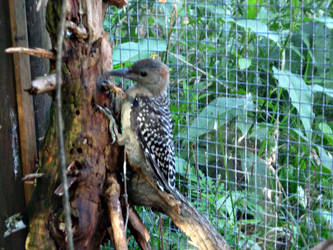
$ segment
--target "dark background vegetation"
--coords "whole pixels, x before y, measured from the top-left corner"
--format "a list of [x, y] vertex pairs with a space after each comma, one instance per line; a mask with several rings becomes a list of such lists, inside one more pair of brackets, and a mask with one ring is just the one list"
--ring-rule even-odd
[[[114, 68], [124, 67], [141, 58], [156, 57], [168, 64], [171, 71], [170, 87], [171, 109], [173, 114], [177, 169], [177, 187], [215, 226], [232, 247], [236, 246], [240, 249], [271, 249], [278, 248], [305, 249], [333, 236], [333, 29], [333, 5], [331, 0], [256, 0], [194, 1], [174, 0], [163, 1], [139, 0], [130, 2], [123, 9], [110, 8], [104, 26], [114, 44]], [[19, 153], [12, 56], [3, 54], [3, 50], [11, 45], [10, 29], [8, 13], [8, 1], [1, 1], [0, 16], [0, 29], [3, 35], [0, 41], [0, 96], [0, 150], [0, 232], [4, 231], [4, 219], [24, 209], [23, 185], [20, 180], [22, 176], [19, 159], [15, 158]], [[152, 237], [153, 248], [184, 249], [191, 248], [185, 237], [165, 215], [156, 214], [145, 208], [137, 208]], [[49, 48], [46, 31], [42, 32], [44, 16], [43, 12], [36, 13], [36, 1], [26, 0], [26, 6], [30, 47]], [[47, 126], [49, 101], [47, 94], [35, 99], [37, 142], [42, 141]], [[6, 240], [0, 237], [0, 248], [18, 249], [24, 245], [25, 231], [20, 231]], [[31, 58], [32, 78], [48, 72], [47, 60]], [[138, 248], [131, 237], [132, 248]], [[101, 247], [105, 249], [113, 248], [110, 244]], [[126, 88], [131, 82], [123, 82]]]
[[[197, 208], [208, 217], [231, 246], [236, 246], [240, 249], [253, 249], [287, 247], [294, 249], [311, 247], [322, 240], [332, 238], [333, 226], [333, 159], [333, 105], [333, 10], [332, 1], [301, 0], [283, 1], [264, 1], [258, 0], [239, 1], [130, 1], [127, 7], [120, 10], [111, 7], [105, 21], [105, 29], [114, 43], [114, 53], [113, 60], [115, 68], [124, 67], [138, 59], [148, 57], [157, 57], [169, 65], [171, 70], [170, 91], [177, 156], [178, 187]], [[142, 216], [153, 237], [154, 247], [178, 248], [183, 249], [189, 246], [185, 238], [166, 217], [142, 209]], [[124, 81], [125, 87], [131, 83]]]

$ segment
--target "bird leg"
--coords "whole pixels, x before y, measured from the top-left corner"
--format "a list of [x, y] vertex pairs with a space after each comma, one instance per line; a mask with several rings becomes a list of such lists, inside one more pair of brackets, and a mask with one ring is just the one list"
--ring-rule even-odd
[[109, 129], [111, 136], [112, 140], [112, 144], [114, 144], [117, 140], [118, 142], [118, 137], [119, 139], [121, 135], [118, 131], [118, 127], [116, 123], [115, 119], [112, 114], [111, 110], [106, 107], [105, 108], [101, 106], [96, 104], [96, 105], [100, 111], [102, 111], [104, 114], [109, 120]]

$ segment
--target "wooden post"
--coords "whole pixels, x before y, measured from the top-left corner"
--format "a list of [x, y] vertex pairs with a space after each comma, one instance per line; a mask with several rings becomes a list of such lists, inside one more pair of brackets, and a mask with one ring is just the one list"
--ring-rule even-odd
[[0, 249], [24, 249], [26, 231], [22, 230], [4, 238], [4, 233], [6, 229], [5, 220], [10, 216], [22, 211], [25, 205], [23, 184], [21, 180], [22, 176], [22, 172], [20, 166], [20, 152], [18, 138], [18, 131], [15, 90], [14, 73], [12, 55], [3, 53], [5, 49], [11, 46], [11, 37], [8, 6], [8, 1], [0, 1], [0, 32], [1, 36], [0, 43], [0, 126], [0, 211]]
[[[14, 61], [14, 66], [16, 89], [16, 96], [18, 116], [19, 132], [19, 136], [23, 174], [24, 175], [28, 174], [34, 171], [36, 156], [35, 117], [34, 119], [33, 101], [32, 96], [23, 90], [29, 88], [31, 84], [30, 65], [29, 57], [27, 55], [15, 54], [13, 55]], [[9, 0], [10, 19], [12, 39], [12, 46], [28, 47], [27, 25], [26, 20], [25, 0]], [[27, 204], [30, 200], [33, 189], [32, 185], [24, 184], [25, 200]]]

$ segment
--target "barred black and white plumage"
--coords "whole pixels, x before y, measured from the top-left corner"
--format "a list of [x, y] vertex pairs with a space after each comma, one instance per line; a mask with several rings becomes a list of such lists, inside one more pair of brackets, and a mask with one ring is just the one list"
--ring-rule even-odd
[[172, 126], [171, 117], [169, 109], [169, 97], [165, 94], [154, 97], [143, 96], [137, 95], [133, 102], [131, 110], [131, 128], [137, 133], [138, 140], [146, 159], [147, 163], [153, 170], [158, 180], [157, 181], [158, 187], [163, 191], [169, 192], [175, 188], [175, 170], [174, 147], [172, 136]]
[[169, 83], [169, 70], [168, 66], [158, 60], [150, 59], [143, 59], [124, 69], [115, 70], [107, 73], [109, 75], [121, 77], [136, 81], [135, 85], [126, 91], [126, 99], [121, 102], [121, 117], [122, 135], [117, 132], [113, 125], [110, 131], [112, 138], [116, 138], [119, 145], [124, 145], [128, 163], [134, 169], [141, 169], [155, 179], [160, 190], [170, 193], [177, 194], [175, 187], [175, 170], [174, 147], [172, 137], [172, 126], [169, 108], [169, 100], [167, 94], [167, 90]]

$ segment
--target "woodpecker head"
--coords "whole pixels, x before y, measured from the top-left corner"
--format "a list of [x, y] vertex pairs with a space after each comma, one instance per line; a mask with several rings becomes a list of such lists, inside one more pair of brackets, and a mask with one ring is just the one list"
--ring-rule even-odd
[[151, 59], [144, 59], [134, 63], [133, 65], [128, 68], [119, 70], [115, 70], [108, 73], [108, 75], [122, 77], [136, 81], [137, 87], [144, 88], [155, 96], [160, 95], [165, 92], [168, 86], [169, 80], [169, 69], [166, 65], [161, 62], [157, 60]]

